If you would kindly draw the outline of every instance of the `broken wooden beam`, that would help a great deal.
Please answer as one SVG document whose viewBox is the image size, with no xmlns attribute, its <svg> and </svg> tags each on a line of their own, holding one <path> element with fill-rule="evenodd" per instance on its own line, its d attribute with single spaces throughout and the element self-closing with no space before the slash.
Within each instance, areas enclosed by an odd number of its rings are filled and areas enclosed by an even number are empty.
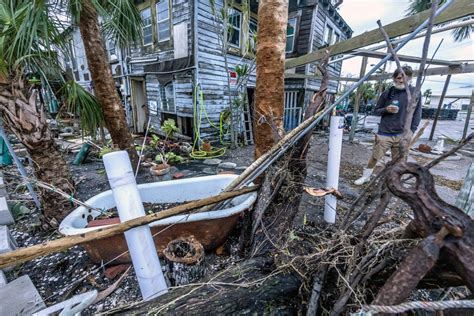
<svg viewBox="0 0 474 316">
<path fill-rule="evenodd" d="M 464 64 L 450 66 L 446 66 L 426 69 L 425 74 L 427 76 L 437 76 L 442 75 L 472 73 L 474 72 L 474 63 L 466 63 Z M 321 79 L 321 77 L 312 75 L 300 74 L 292 74 L 286 73 L 284 78 L 299 79 Z M 384 80 L 393 78 L 390 72 L 389 74 L 379 74 L 370 76 L 366 81 L 377 81 Z M 345 77 L 334 77 L 333 80 L 337 80 L 351 82 L 356 82 L 360 80 L 360 78 L 354 77 L 355 78 Z M 413 77 L 417 77 L 419 74 L 419 70 L 413 70 Z"/>
<path fill-rule="evenodd" d="M 381 59 L 386 56 L 386 52 L 374 51 L 369 50 L 365 49 L 357 49 L 351 54 L 358 56 Z M 461 64 L 461 62 L 443 60 L 435 59 L 431 59 L 426 62 L 431 65 L 446 66 L 453 66 Z M 405 62 L 420 63 L 421 58 L 416 56 L 398 55 L 399 60 Z"/>
</svg>

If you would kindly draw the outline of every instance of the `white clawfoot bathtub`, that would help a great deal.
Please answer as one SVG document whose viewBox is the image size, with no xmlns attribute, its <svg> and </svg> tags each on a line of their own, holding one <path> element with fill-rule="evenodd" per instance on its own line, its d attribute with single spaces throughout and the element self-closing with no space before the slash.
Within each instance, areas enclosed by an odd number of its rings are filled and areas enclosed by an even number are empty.
<svg viewBox="0 0 474 316">
<path fill-rule="evenodd" d="M 257 192 L 252 192 L 232 199 L 227 208 L 213 211 L 203 212 L 187 215 L 177 215 L 154 222 L 149 225 L 154 235 L 154 239 L 159 253 L 165 248 L 168 242 L 179 237 L 194 235 L 203 245 L 207 250 L 215 248 L 224 242 L 227 236 L 234 227 L 240 214 L 251 207 L 257 198 Z M 178 203 L 201 199 L 219 194 L 238 175 L 216 175 L 202 177 L 142 184 L 137 186 L 143 203 Z M 60 224 L 59 231 L 64 235 L 68 236 L 87 233 L 110 225 L 88 227 L 89 221 L 94 219 L 101 214 L 99 211 L 93 210 L 80 206 L 71 212 Z M 123 234 L 85 244 L 85 248 L 93 261 L 97 262 L 110 260 L 127 250 Z M 89 199 L 85 203 L 93 207 L 105 210 L 115 207 L 112 191 L 108 190 Z M 120 257 L 119 262 L 128 262 L 130 257 L 126 254 Z"/>
</svg>

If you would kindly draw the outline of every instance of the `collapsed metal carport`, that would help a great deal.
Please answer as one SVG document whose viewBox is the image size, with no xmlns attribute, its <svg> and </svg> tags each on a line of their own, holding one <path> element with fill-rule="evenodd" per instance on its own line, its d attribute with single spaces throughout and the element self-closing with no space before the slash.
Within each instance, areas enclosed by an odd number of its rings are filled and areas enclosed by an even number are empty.
<svg viewBox="0 0 474 316">
<path fill-rule="evenodd" d="M 378 52 L 373 49 L 361 49 L 385 40 L 378 27 L 377 28 L 349 39 L 296 58 L 287 60 L 284 68 L 289 69 L 321 60 L 325 55 L 327 50 L 331 56 L 344 54 L 354 56 L 363 56 L 365 61 L 363 61 L 361 69 L 361 74 L 359 78 L 348 78 L 344 77 L 334 78 L 340 80 L 357 82 L 364 76 L 367 58 L 384 58 L 387 54 L 383 52 Z M 441 67 L 429 68 L 424 72 L 424 76 L 447 75 L 447 76 L 440 103 L 441 105 L 448 86 L 452 74 L 474 73 L 474 63 L 466 63 L 463 61 L 454 61 L 436 60 L 434 59 L 426 62 L 432 65 L 441 65 Z M 429 14 L 429 9 L 418 14 L 410 16 L 387 25 L 384 28 L 390 38 L 401 36 L 412 32 L 428 18 Z M 440 25 L 452 21 L 464 18 L 474 14 L 474 2 L 470 0 L 457 0 L 436 18 L 434 25 Z M 284 78 L 299 78 L 304 79 L 321 78 L 317 75 L 295 74 L 286 73 Z M 375 74 L 368 77 L 366 80 L 383 80 L 391 78 L 390 74 Z M 408 62 L 419 62 L 421 58 L 414 56 L 410 56 L 398 55 L 400 60 Z M 465 125 L 468 126 L 472 109 L 474 105 L 474 91 L 473 91 Z M 469 19 L 456 25 L 473 25 L 474 19 Z M 358 110 L 357 105 L 354 105 L 354 114 L 356 117 Z M 439 31 L 443 31 L 453 28 L 448 26 Z M 418 75 L 420 71 L 414 70 L 414 76 Z M 465 126 L 463 138 L 466 136 L 467 129 Z M 385 47 L 382 45 L 374 48 L 379 49 Z"/>
</svg>

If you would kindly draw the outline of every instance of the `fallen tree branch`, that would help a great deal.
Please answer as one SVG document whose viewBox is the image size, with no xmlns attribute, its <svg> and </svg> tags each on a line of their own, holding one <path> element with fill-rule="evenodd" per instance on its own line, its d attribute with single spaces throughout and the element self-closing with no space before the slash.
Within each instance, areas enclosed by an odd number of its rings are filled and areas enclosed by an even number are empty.
<svg viewBox="0 0 474 316">
<path fill-rule="evenodd" d="M 323 285 L 325 280 L 328 267 L 326 264 L 325 266 L 321 268 L 321 269 L 315 276 L 310 298 L 307 311 L 306 316 L 312 316 L 316 315 L 316 314 L 318 307 L 319 300 Z"/>
<path fill-rule="evenodd" d="M 424 124 L 417 132 L 413 137 L 410 143 L 409 148 L 410 148 L 417 142 L 419 138 L 423 135 L 424 131 L 426 128 L 430 123 L 430 122 L 428 119 Z"/>
<path fill-rule="evenodd" d="M 108 314 L 123 314 L 127 315 L 134 314 L 148 314 L 155 315 L 159 314 L 186 315 L 228 315 L 239 314 L 243 311 L 248 311 L 259 315 L 277 311 L 283 314 L 295 314 L 298 307 L 294 300 L 298 293 L 302 282 L 294 274 L 281 271 L 270 271 L 274 261 L 270 258 L 259 257 L 249 259 L 220 272 L 218 276 L 198 284 L 190 284 L 180 288 L 172 289 L 167 293 L 154 300 L 143 302 L 129 306 L 122 306 L 106 312 Z"/>
<path fill-rule="evenodd" d="M 197 208 L 222 201 L 234 197 L 252 192 L 257 190 L 258 186 L 251 187 L 229 192 L 224 192 L 218 195 L 184 204 L 156 213 L 140 217 L 109 227 L 82 234 L 62 238 L 44 243 L 2 254 L 0 254 L 0 269 L 13 265 L 19 264 L 51 253 L 62 251 L 71 247 L 85 243 L 90 241 L 97 240 L 123 233 L 132 228 L 145 225 L 170 216 L 178 214 Z"/>
</svg>

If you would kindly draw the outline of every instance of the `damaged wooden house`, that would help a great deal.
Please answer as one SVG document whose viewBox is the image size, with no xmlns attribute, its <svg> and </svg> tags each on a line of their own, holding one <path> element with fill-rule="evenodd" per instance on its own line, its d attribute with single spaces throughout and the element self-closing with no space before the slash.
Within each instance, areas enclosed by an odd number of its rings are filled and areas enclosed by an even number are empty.
<svg viewBox="0 0 474 316">
<path fill-rule="evenodd" d="M 108 50 L 112 72 L 122 96 L 130 126 L 135 133 L 144 132 L 149 120 L 152 127 L 159 130 L 162 121 L 170 118 L 176 121 L 180 134 L 193 138 L 199 134 L 200 139 L 217 140 L 222 137 L 223 130 L 228 131 L 228 119 L 232 121 L 242 143 L 249 144 L 253 142 L 252 127 L 252 104 L 255 87 L 255 44 L 258 25 L 257 19 L 258 1 L 250 0 L 223 1 L 199 0 L 188 1 L 180 0 L 136 0 L 135 4 L 139 10 L 143 21 L 143 42 L 131 47 L 118 47 L 111 41 L 104 43 Z M 289 5 L 286 50 L 286 58 L 291 59 L 349 38 L 353 32 L 336 10 L 337 0 L 290 0 Z M 285 81 L 285 129 L 290 130 L 300 123 L 307 103 L 321 83 L 316 79 L 308 79 L 303 76 L 316 74 L 315 63 L 288 70 L 288 77 Z M 78 30 L 74 30 L 71 39 L 75 54 L 66 63 L 71 76 L 84 86 L 91 87 L 86 59 Z M 339 78 L 342 62 L 335 61 L 328 66 L 332 77 Z M 338 80 L 330 80 L 329 97 L 334 98 L 338 85 Z"/>
</svg>

